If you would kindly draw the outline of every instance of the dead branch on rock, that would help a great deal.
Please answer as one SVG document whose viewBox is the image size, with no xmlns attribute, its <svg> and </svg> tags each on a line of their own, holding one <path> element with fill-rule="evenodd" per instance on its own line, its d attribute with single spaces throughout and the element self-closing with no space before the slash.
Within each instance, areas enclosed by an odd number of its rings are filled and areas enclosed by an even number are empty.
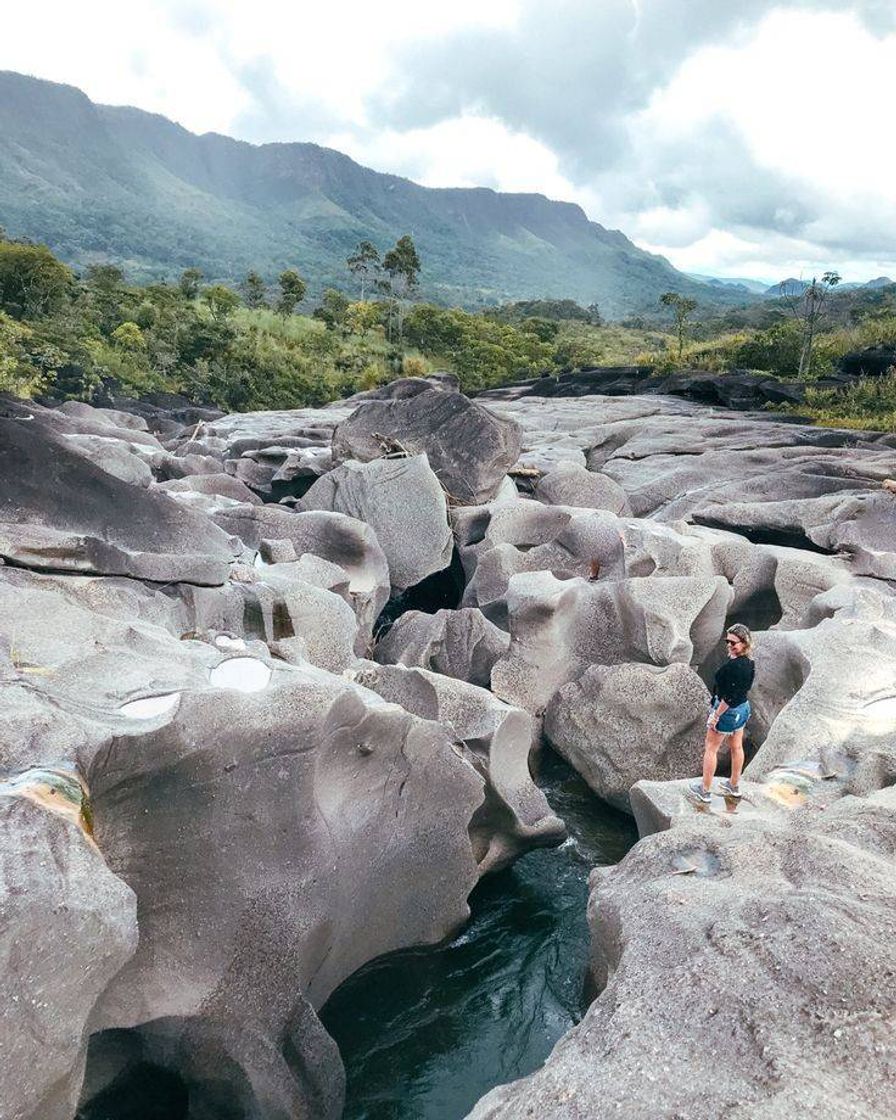
<svg viewBox="0 0 896 1120">
<path fill-rule="evenodd" d="M 416 453 L 404 445 L 395 437 L 387 436 L 377 432 L 373 432 L 372 435 L 379 443 L 383 458 L 397 458 L 410 457 Z"/>
</svg>

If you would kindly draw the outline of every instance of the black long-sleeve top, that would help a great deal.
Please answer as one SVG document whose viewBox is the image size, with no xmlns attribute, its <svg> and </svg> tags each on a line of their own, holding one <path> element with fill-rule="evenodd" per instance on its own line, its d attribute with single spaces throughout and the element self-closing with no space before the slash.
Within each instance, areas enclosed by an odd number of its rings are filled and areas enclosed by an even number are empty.
<svg viewBox="0 0 896 1120">
<path fill-rule="evenodd" d="M 755 674 L 755 663 L 745 655 L 727 660 L 716 673 L 714 678 L 713 701 L 724 700 L 729 707 L 736 707 L 746 702 L 747 694 L 753 683 Z"/>
</svg>

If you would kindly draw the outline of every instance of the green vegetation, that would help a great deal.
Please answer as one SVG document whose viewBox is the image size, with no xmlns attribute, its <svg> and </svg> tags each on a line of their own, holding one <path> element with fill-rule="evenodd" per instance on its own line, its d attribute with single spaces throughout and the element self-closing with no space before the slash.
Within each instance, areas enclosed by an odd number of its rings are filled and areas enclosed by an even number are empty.
<svg viewBox="0 0 896 1120">
<path fill-rule="evenodd" d="M 225 284 L 205 284 L 200 270 L 188 267 L 174 283 L 128 284 L 121 269 L 108 264 L 92 265 L 78 278 L 43 246 L 0 239 L 0 392 L 93 400 L 167 392 L 229 410 L 313 406 L 405 376 L 446 369 L 456 373 L 464 390 L 480 390 L 523 378 L 592 366 L 650 365 L 658 372 L 746 369 L 810 383 L 807 401 L 796 410 L 826 424 L 892 428 L 896 411 L 896 382 L 893 377 L 863 379 L 843 390 L 811 385 L 835 370 L 844 355 L 876 344 L 896 348 L 896 286 L 867 293 L 826 293 L 826 318 L 814 315 L 807 352 L 807 322 L 772 300 L 757 321 L 745 322 L 729 315 L 704 316 L 686 300 L 662 302 L 653 320 L 629 320 L 627 325 L 602 323 L 596 307 L 585 309 L 568 300 L 525 301 L 476 312 L 413 301 L 424 262 L 407 234 L 379 261 L 362 242 L 346 261 L 345 286 L 374 292 L 375 299 L 354 300 L 340 288 L 327 288 L 309 314 L 300 314 L 306 293 L 304 279 L 294 267 L 283 271 L 274 285 L 251 269 L 237 291 Z"/>
<path fill-rule="evenodd" d="M 806 404 L 795 411 L 810 416 L 821 425 L 871 430 L 896 431 L 896 370 L 885 376 L 862 378 L 842 389 L 823 389 L 810 387 L 807 392 Z"/>
</svg>

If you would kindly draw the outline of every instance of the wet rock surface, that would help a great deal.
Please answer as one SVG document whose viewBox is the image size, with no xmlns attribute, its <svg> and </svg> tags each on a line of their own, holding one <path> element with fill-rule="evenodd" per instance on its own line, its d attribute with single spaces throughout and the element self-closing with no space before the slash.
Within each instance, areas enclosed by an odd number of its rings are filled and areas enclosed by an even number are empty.
<svg viewBox="0 0 896 1120">
<path fill-rule="evenodd" d="M 531 396 L 507 390 L 468 401 L 450 381 L 414 379 L 320 410 L 222 416 L 173 402 L 109 409 L 3 401 L 0 410 L 0 846 L 4 951 L 18 990 L 0 1017 L 0 1097 L 18 1120 L 94 1119 L 155 1084 L 172 1117 L 340 1117 L 345 1071 L 316 1013 L 347 976 L 384 954 L 444 941 L 463 927 L 473 886 L 531 849 L 561 842 L 565 827 L 532 779 L 542 743 L 552 742 L 602 797 L 634 816 L 643 839 L 618 866 L 591 879 L 592 985 L 602 993 L 537 1073 L 485 1096 L 471 1116 L 783 1118 L 809 1109 L 836 1118 L 892 1116 L 893 897 L 896 760 L 896 508 L 893 435 L 822 430 L 663 396 Z M 743 800 L 691 801 L 711 676 L 725 654 L 720 638 L 735 620 L 757 632 L 757 673 Z"/>
</svg>

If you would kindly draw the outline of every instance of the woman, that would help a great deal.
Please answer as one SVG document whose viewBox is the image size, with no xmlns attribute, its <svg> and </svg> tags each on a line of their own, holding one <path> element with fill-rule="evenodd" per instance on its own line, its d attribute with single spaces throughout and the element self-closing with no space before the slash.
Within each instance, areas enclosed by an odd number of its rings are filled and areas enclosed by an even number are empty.
<svg viewBox="0 0 896 1120">
<path fill-rule="evenodd" d="M 689 788 L 700 802 L 709 803 L 711 799 L 711 786 L 716 770 L 718 750 L 725 738 L 730 735 L 731 777 L 722 783 L 722 794 L 739 799 L 741 795 L 739 784 L 744 762 L 743 741 L 744 727 L 752 712 L 746 695 L 754 682 L 755 668 L 751 655 L 753 647 L 752 636 L 748 628 L 740 623 L 728 628 L 725 638 L 728 659 L 715 674 L 711 709 L 707 722 L 707 730 L 705 738 L 702 781 L 694 781 Z"/>
</svg>

